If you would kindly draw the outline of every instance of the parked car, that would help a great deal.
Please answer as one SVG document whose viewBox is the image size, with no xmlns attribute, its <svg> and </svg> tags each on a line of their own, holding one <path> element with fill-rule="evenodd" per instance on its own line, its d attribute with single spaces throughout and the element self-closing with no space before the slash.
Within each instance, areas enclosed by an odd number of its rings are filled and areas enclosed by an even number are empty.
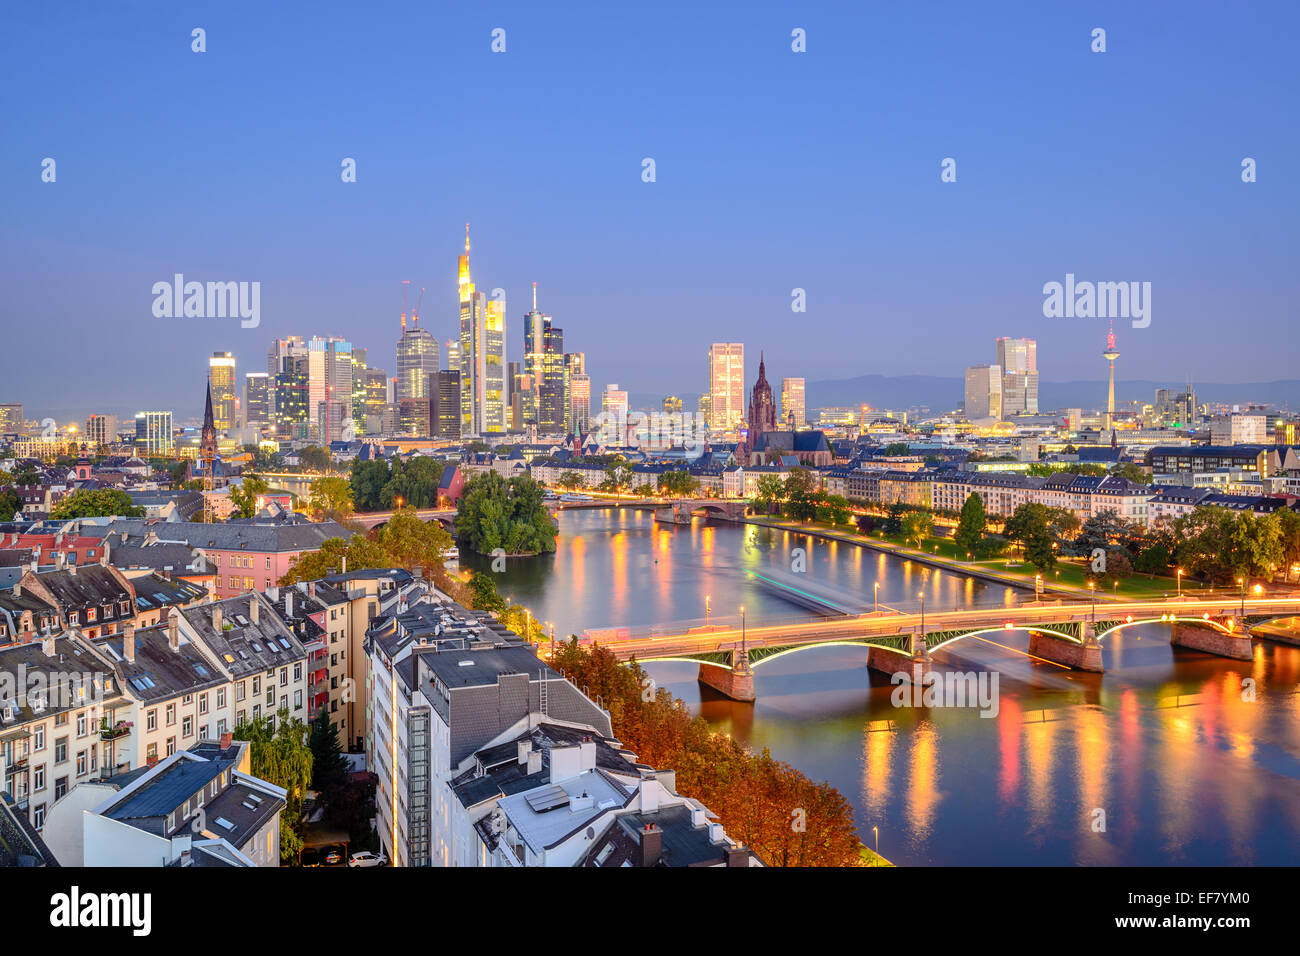
<svg viewBox="0 0 1300 956">
<path fill-rule="evenodd" d="M 324 852 L 322 860 L 323 865 L 329 866 L 334 865 L 339 865 L 343 863 L 343 851 L 338 848 L 330 848 Z"/>
<path fill-rule="evenodd" d="M 388 860 L 385 854 L 381 852 L 377 854 L 369 851 L 363 851 L 352 854 L 348 862 L 348 867 L 375 867 L 387 865 Z"/>
</svg>

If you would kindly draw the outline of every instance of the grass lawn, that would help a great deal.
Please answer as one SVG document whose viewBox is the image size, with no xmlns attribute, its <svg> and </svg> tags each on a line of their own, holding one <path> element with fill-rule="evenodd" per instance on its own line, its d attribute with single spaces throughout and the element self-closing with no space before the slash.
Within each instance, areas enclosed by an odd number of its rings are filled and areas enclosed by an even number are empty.
<svg viewBox="0 0 1300 956">
<path fill-rule="evenodd" d="M 876 853 L 864 844 L 860 844 L 859 850 L 863 865 L 874 867 L 893 867 L 894 864 Z"/>
</svg>

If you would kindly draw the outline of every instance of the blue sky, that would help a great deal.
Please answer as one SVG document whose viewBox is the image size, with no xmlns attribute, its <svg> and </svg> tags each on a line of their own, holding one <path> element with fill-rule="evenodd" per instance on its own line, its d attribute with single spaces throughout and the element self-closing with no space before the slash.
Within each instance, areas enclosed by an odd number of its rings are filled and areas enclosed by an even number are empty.
<svg viewBox="0 0 1300 956">
<path fill-rule="evenodd" d="M 1119 323 L 1120 377 L 1232 382 L 1298 377 L 1296 233 L 1296 4 L 1173 3 L 319 4 L 172 3 L 9 5 L 0 34 L 5 132 L 0 142 L 0 401 L 25 401 L 31 415 L 153 407 L 197 414 L 208 353 L 229 348 L 243 371 L 263 369 L 268 341 L 286 333 L 346 335 L 391 372 L 404 278 L 426 289 L 423 319 L 443 340 L 456 334 L 456 261 L 467 219 L 473 225 L 475 282 L 507 291 L 509 357 L 519 357 L 531 281 L 573 350 L 585 350 L 596 387 L 615 381 L 637 392 L 697 392 L 704 386 L 708 342 L 738 339 L 767 354 L 769 377 L 842 378 L 867 373 L 961 375 L 965 365 L 992 361 L 995 335 L 1035 336 L 1044 380 L 1101 378 L 1105 320 L 1043 318 L 1043 283 L 1065 278 L 1152 282 L 1152 325 L 1142 330 Z M 190 279 L 261 281 L 261 326 L 245 330 L 233 319 L 155 319 L 151 286 L 178 271 Z M 1258 183 L 1241 183 L 1242 157 L 1258 161 Z M 340 182 L 342 158 L 357 159 L 358 182 Z M 942 158 L 957 159 L 957 183 L 940 182 Z M 1107 53 L 1090 52 L 1092 28 L 1107 30 Z M 207 53 L 191 52 L 191 28 L 206 29 Z M 41 183 L 42 158 L 57 160 L 57 182 Z M 791 52 L 793 28 L 807 30 L 807 53 Z M 807 313 L 791 313 L 794 287 L 806 289 Z M 642 158 L 655 158 L 657 182 L 641 182 Z M 506 53 L 491 52 L 491 30 L 506 29 Z"/>
</svg>

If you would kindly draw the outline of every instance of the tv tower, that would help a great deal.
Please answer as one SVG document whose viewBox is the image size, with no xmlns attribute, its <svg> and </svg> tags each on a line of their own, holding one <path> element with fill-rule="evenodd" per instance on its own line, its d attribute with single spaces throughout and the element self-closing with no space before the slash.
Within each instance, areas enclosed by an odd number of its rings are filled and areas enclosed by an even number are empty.
<svg viewBox="0 0 1300 956">
<path fill-rule="evenodd" d="M 1108 361 L 1108 395 L 1105 428 L 1112 429 L 1115 406 L 1115 373 L 1114 362 L 1120 355 L 1115 346 L 1115 335 L 1113 329 L 1113 319 L 1111 322 L 1107 337 L 1107 345 L 1102 357 Z"/>
</svg>

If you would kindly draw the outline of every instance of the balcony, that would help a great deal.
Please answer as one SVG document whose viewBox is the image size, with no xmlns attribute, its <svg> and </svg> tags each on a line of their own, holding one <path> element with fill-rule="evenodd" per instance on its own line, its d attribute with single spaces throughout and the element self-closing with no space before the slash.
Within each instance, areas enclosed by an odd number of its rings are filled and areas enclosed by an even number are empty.
<svg viewBox="0 0 1300 956">
<path fill-rule="evenodd" d="M 101 741 L 112 741 L 129 735 L 132 730 L 132 723 L 128 721 L 120 720 L 111 725 L 104 719 L 97 728 Z"/>
</svg>

